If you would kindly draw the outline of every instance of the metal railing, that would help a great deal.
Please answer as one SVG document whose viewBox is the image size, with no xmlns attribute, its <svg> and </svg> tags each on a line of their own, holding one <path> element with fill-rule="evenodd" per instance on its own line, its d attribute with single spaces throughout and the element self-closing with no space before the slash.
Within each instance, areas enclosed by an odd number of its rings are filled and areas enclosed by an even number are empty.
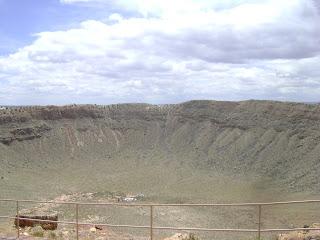
<svg viewBox="0 0 320 240">
<path fill-rule="evenodd" d="M 222 232 L 257 233 L 257 239 L 261 240 L 261 233 L 296 231 L 304 230 L 305 231 L 320 230 L 320 228 L 289 228 L 267 229 L 262 229 L 262 210 L 264 206 L 266 206 L 296 204 L 320 203 L 320 200 L 310 200 L 294 201 L 278 202 L 256 203 L 238 203 L 216 204 L 144 204 L 112 203 L 93 203 L 73 202 L 51 201 L 18 200 L 10 199 L 0 199 L 0 202 L 12 202 L 16 203 L 16 216 L 0 216 L 0 219 L 13 219 L 17 220 L 17 238 L 20 238 L 19 220 L 34 220 L 38 222 L 53 223 L 59 223 L 69 225 L 74 225 L 76 228 L 76 239 L 79 240 L 79 226 L 95 226 L 121 228 L 150 229 L 150 240 L 153 240 L 154 235 L 153 230 L 163 230 L 186 231 L 209 232 Z M 251 206 L 257 208 L 258 225 L 256 229 L 235 229 L 201 228 L 179 227 L 163 226 L 165 227 L 154 226 L 154 209 L 157 207 L 182 207 L 180 206 L 189 207 L 238 207 Z M 150 210 L 150 225 L 124 225 L 108 224 L 100 223 L 102 224 L 93 223 L 79 222 L 79 206 L 111 206 L 134 207 L 148 207 Z M 20 203 L 56 204 L 59 205 L 73 205 L 75 208 L 75 221 L 61 221 L 43 220 L 31 218 L 20 217 Z"/>
</svg>

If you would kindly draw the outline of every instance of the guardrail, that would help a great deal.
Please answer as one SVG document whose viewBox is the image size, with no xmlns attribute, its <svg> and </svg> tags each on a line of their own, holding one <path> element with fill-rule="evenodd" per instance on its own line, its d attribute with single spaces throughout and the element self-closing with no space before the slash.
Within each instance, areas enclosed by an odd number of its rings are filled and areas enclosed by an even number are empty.
<svg viewBox="0 0 320 240">
<path fill-rule="evenodd" d="M 36 220 L 37 222 L 58 223 L 69 225 L 76 225 L 76 239 L 79 240 L 79 226 L 102 226 L 118 228 L 125 228 L 148 229 L 150 230 L 150 240 L 153 240 L 153 230 L 165 230 L 188 231 L 217 232 L 238 232 L 257 233 L 257 239 L 261 240 L 261 233 L 272 232 L 298 231 L 301 230 L 320 230 L 320 228 L 293 228 L 271 229 L 262 229 L 261 226 L 262 210 L 264 206 L 299 204 L 320 203 L 320 200 L 311 200 L 293 201 L 279 202 L 257 203 L 244 203 L 210 204 L 138 204 L 116 203 L 88 203 L 76 202 L 42 201 L 26 200 L 4 199 L 0 199 L 0 202 L 16 202 L 16 217 L 8 216 L 0 216 L 0 219 L 16 219 L 19 227 L 19 220 Z M 190 207 L 228 207 L 235 206 L 235 207 L 248 206 L 257 207 L 258 227 L 255 229 L 228 229 L 206 228 L 171 227 L 162 227 L 154 226 L 154 209 L 157 207 L 181 207 L 179 206 Z M 79 222 L 79 206 L 111 206 L 134 207 L 150 207 L 150 223 L 148 226 L 142 225 L 125 225 L 86 223 Z M 68 205 L 73 205 L 75 208 L 75 222 L 42 220 L 30 218 L 19 218 L 20 214 L 20 203 L 34 203 Z M 17 226 L 17 238 L 20 239 L 20 230 Z"/>
</svg>

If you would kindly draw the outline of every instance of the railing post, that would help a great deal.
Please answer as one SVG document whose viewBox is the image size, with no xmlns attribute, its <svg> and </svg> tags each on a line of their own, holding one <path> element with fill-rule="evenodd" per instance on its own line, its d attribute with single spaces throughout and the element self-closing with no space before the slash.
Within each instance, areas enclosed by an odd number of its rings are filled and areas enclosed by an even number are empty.
<svg viewBox="0 0 320 240">
<path fill-rule="evenodd" d="M 76 210 L 76 239 L 79 240 L 79 204 L 77 203 L 75 204 Z"/>
<path fill-rule="evenodd" d="M 258 240 L 261 240 L 261 213 L 262 207 L 260 203 L 258 206 Z"/>
<path fill-rule="evenodd" d="M 16 201 L 16 209 L 17 223 L 17 237 L 19 240 L 20 236 L 20 218 L 19 214 L 20 216 L 19 211 L 19 201 Z"/>
<path fill-rule="evenodd" d="M 153 240 L 153 205 L 151 205 L 150 208 L 150 240 Z"/>
</svg>

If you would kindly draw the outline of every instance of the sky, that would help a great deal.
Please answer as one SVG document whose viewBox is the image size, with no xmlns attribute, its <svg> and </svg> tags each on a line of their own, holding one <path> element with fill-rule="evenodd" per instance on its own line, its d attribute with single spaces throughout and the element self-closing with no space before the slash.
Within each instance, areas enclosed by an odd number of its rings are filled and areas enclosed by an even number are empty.
<svg viewBox="0 0 320 240">
<path fill-rule="evenodd" d="M 104 104 L 139 102 L 156 104 L 175 103 L 198 99 L 237 101 L 250 99 L 307 102 L 320 102 L 320 0 L 147 0 L 0 0 L 0 105 L 14 105 L 83 104 L 87 103 Z"/>
</svg>

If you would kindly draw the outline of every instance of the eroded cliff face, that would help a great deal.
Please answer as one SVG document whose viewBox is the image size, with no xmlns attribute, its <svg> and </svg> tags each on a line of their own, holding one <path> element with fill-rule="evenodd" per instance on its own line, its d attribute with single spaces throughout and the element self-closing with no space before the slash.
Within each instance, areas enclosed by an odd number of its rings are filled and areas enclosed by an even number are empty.
<svg viewBox="0 0 320 240">
<path fill-rule="evenodd" d="M 162 175 L 164 183 L 166 178 L 165 166 L 172 169 L 188 168 L 194 171 L 205 171 L 207 175 L 211 172 L 239 176 L 252 176 L 258 179 L 269 178 L 296 191 L 307 190 L 317 191 L 320 184 L 320 176 L 317 170 L 320 166 L 320 105 L 315 105 L 261 101 L 229 102 L 201 101 L 192 101 L 182 104 L 161 106 L 144 104 L 127 104 L 104 106 L 89 105 L 56 107 L 55 106 L 14 108 L 0 111 L 0 174 L 4 179 L 12 179 L 9 175 L 29 171 L 43 172 L 54 177 L 57 173 L 66 174 L 59 177 L 70 181 L 70 187 L 77 182 L 73 179 L 68 179 L 68 172 L 82 174 L 92 177 L 99 185 L 104 178 L 112 183 L 121 181 L 122 176 L 116 176 L 117 173 L 144 171 L 144 167 L 156 170 L 157 179 L 156 183 L 162 183 L 159 179 Z M 110 180 L 110 175 L 115 176 Z M 143 182 L 142 178 L 137 180 Z"/>
</svg>

